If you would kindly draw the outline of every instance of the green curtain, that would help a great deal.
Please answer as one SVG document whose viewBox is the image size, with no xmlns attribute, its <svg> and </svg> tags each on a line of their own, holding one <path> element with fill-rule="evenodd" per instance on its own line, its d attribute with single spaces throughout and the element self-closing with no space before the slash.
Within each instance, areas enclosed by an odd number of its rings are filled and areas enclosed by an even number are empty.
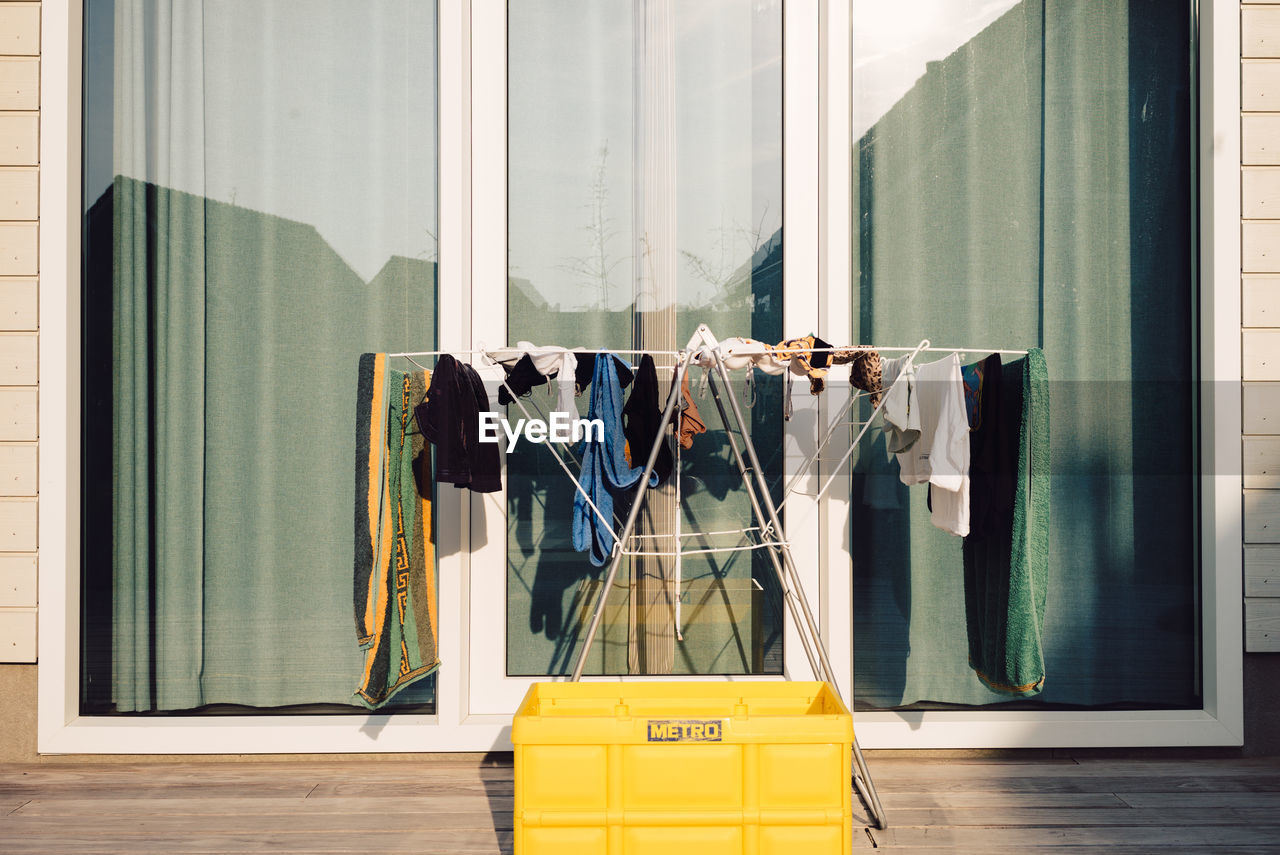
<svg viewBox="0 0 1280 855">
<path fill-rule="evenodd" d="M 1052 384 L 1052 499 L 1050 579 L 1044 636 L 1047 678 L 1036 704 L 1195 706 L 1197 685 L 1193 307 L 1190 8 L 1149 0 L 1029 0 L 1018 4 L 954 52 L 928 65 L 920 79 L 856 144 L 855 324 L 859 341 L 898 344 L 929 337 L 936 345 L 1045 349 Z M 855 694 L 860 705 L 892 708 L 915 703 L 988 704 L 1011 700 L 985 688 L 967 667 L 960 540 L 930 525 L 924 490 L 902 488 L 880 442 L 862 451 L 854 486 L 851 543 L 855 581 Z"/>
<path fill-rule="evenodd" d="M 108 190 L 89 202 L 89 229 L 111 227 L 111 240 L 89 239 L 90 284 L 105 278 L 92 270 L 110 264 L 110 297 L 94 292 L 89 305 L 110 304 L 109 315 L 86 317 L 87 328 L 110 323 L 111 349 L 105 353 L 92 330 L 89 376 L 110 385 L 110 403 L 90 402 L 89 413 L 111 409 L 111 430 L 91 437 L 85 456 L 108 455 L 112 462 L 110 565 L 87 565 L 86 589 L 111 598 L 110 694 L 116 711 L 181 710 L 223 703 L 261 707 L 350 703 L 362 662 L 351 614 L 356 368 L 360 352 L 431 349 L 435 342 L 436 262 L 397 247 L 389 256 L 352 259 L 352 246 L 377 245 L 387 221 L 434 223 L 434 12 L 431 4 L 388 3 L 371 13 L 335 3 L 199 5 L 155 0 L 116 1 L 112 43 L 116 71 L 112 126 L 115 175 Z M 342 182 L 344 170 L 367 175 L 372 161 L 385 178 L 350 196 L 331 194 L 313 219 L 297 212 L 299 188 L 289 153 L 302 163 L 328 163 L 315 180 Z M 304 87 L 281 63 L 335 65 L 326 40 L 341 36 L 360 43 L 337 71 L 351 80 L 346 95 L 326 92 L 323 76 Z M 379 92 L 370 105 L 378 124 L 339 132 L 341 99 L 357 95 L 355 82 Z M 296 129 L 328 120 L 335 138 L 318 140 Z M 337 232 L 314 225 L 334 221 L 331 208 L 352 221 Z M 360 76 L 361 53 L 378 53 L 377 69 Z M 295 32 L 275 25 L 305 16 L 307 26 Z M 102 637 L 91 611 L 86 636 Z M 105 679 L 101 662 L 87 681 Z"/>
</svg>

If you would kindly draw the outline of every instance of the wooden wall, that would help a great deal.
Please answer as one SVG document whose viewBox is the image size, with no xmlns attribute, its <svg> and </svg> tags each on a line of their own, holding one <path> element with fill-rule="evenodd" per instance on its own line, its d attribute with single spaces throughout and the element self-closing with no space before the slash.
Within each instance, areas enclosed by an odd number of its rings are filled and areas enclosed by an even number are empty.
<svg viewBox="0 0 1280 855">
<path fill-rule="evenodd" d="M 0 662 L 32 662 L 36 661 L 37 575 L 37 316 L 39 160 L 40 3 L 0 0 Z"/>
<path fill-rule="evenodd" d="M 1280 2 L 1242 4 L 1242 245 L 1243 467 L 1244 477 L 1245 649 L 1250 652 L 1280 651 Z"/>
</svg>

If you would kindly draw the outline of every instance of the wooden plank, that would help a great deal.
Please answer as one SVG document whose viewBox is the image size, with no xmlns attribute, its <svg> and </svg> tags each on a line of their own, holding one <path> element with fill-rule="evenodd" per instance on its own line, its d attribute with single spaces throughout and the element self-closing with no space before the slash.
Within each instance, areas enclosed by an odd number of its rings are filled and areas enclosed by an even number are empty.
<svg viewBox="0 0 1280 855">
<path fill-rule="evenodd" d="M 1245 488 L 1256 489 L 1273 489 L 1280 488 L 1280 437 L 1260 436 L 1247 436 L 1242 439 L 1243 449 L 1243 484 Z"/>
<path fill-rule="evenodd" d="M 7 3 L 0 7 L 0 54 L 15 56 L 37 56 L 40 52 L 40 6 L 35 3 Z"/>
<path fill-rule="evenodd" d="M 1245 652 L 1280 652 L 1280 599 L 1258 599 L 1245 597 Z"/>
<path fill-rule="evenodd" d="M 178 833 L 186 829 L 225 833 L 296 833 L 300 831 L 340 834 L 354 832 L 431 830 L 435 829 L 512 830 L 512 810 L 490 811 L 482 806 L 478 809 L 455 811 L 428 810 L 424 812 L 327 812 L 260 814 L 228 814 L 209 816 L 168 816 L 164 815 L 127 817 L 26 815 L 20 811 L 0 816 L 0 841 L 21 835 L 59 836 L 89 833 L 98 828 L 107 837 L 119 832 L 144 831 L 160 834 Z M 1126 809 L 1115 811 L 1121 813 L 1155 813 Z"/>
<path fill-rule="evenodd" d="M 34 608 L 37 604 L 37 559 L 35 555 L 0 555 L 0 607 L 13 607 Z M 2 801 L 0 803 L 0 811 L 4 810 Z"/>
<path fill-rule="evenodd" d="M 1191 763 L 1185 760 L 1149 759 L 1121 760 L 1108 758 L 1068 759 L 1059 764 L 1029 762 L 1021 763 L 987 762 L 930 763 L 926 775 L 933 780 L 971 780 L 1020 778 L 1065 779 L 1100 777 L 1144 777 L 1179 776 L 1204 778 L 1223 777 L 1235 779 L 1280 776 L 1280 762 L 1278 758 L 1202 760 Z M 916 780 L 922 775 L 919 761 L 877 760 L 872 771 L 875 781 Z"/>
<path fill-rule="evenodd" d="M 1245 167 L 1242 171 L 1241 196 L 1242 216 L 1247 219 L 1273 219 L 1280 215 L 1280 167 Z"/>
<path fill-rule="evenodd" d="M 126 852 L 132 855 L 228 855 L 232 853 L 326 853 L 396 855 L 418 855 L 443 852 L 470 855 L 512 851 L 512 833 L 489 830 L 398 831 L 343 833 L 276 830 L 269 834 L 247 833 L 220 833 L 216 830 L 193 830 L 186 832 L 152 834 L 144 830 L 108 835 L 100 831 L 60 835 L 54 838 L 20 837 L 5 841 L 5 855 L 100 855 L 105 852 Z"/>
<path fill-rule="evenodd" d="M 1214 792 L 1206 793 L 1132 792 L 1116 796 L 1126 804 L 1135 808 L 1157 808 L 1168 811 L 1181 811 L 1195 809 L 1264 808 L 1280 811 L 1280 793 L 1228 793 Z"/>
<path fill-rule="evenodd" d="M 40 164 L 40 115 L 33 113 L 0 113 L 0 164 L 8 166 L 26 166 Z"/>
<path fill-rule="evenodd" d="M 959 828 L 975 826 L 1073 827 L 1106 826 L 1168 826 L 1172 824 L 1182 827 L 1213 825 L 1280 825 L 1280 815 L 1272 808 L 1229 808 L 1210 811 L 1194 811 L 1179 815 L 1174 823 L 1166 810 L 1158 808 L 1147 809 L 1115 808 L 1032 808 L 996 807 L 981 809 L 949 809 L 945 808 L 894 810 L 889 818 L 892 826 L 949 826 Z M 0 820 L 0 830 L 5 827 Z"/>
<path fill-rule="evenodd" d="M 37 365 L 38 347 L 37 335 L 33 333 L 10 333 L 0 332 L 0 385 L 9 386 L 36 385 L 38 381 L 38 369 Z"/>
<path fill-rule="evenodd" d="M 965 792 L 1070 793 L 1178 792 L 1269 792 L 1280 792 L 1280 774 L 1236 778 L 1228 776 L 1211 777 L 1176 774 L 1155 777 L 1133 776 L 1086 776 L 1075 778 L 1053 777 L 1002 777 L 958 779 L 937 778 L 926 772 L 914 779 L 884 779 L 877 775 L 875 779 L 878 790 L 883 793 L 946 793 Z"/>
<path fill-rule="evenodd" d="M 0 220 L 34 220 L 38 218 L 38 209 L 39 175 L 37 167 L 0 167 Z"/>
<path fill-rule="evenodd" d="M 1243 57 L 1280 57 L 1280 8 L 1268 7 L 1254 7 L 1244 6 L 1241 15 L 1241 48 Z"/>
<path fill-rule="evenodd" d="M 28 444 L 0 444 L 0 496 L 25 497 L 35 497 L 38 491 L 37 469 L 38 449 L 36 445 Z M 3 579 L 4 565 L 0 557 L 0 579 Z"/>
<path fill-rule="evenodd" d="M 1280 165 L 1280 115 L 1270 114 L 1244 114 L 1242 118 L 1242 163 L 1246 165 Z"/>
<path fill-rule="evenodd" d="M 1245 434 L 1260 435 L 1280 435 L 1280 383 L 1272 382 L 1248 382 L 1243 384 L 1243 430 Z"/>
<path fill-rule="evenodd" d="M 1130 806 L 1118 796 L 1110 793 L 1055 793 L 953 792 L 949 793 L 880 793 L 882 803 L 887 811 L 928 808 L 1051 807 L 1111 808 Z M 1274 794 L 1279 800 L 1280 794 Z"/>
<path fill-rule="evenodd" d="M 13 441 L 34 440 L 38 439 L 37 400 L 37 389 L 29 387 L 0 387 L 0 441 Z"/>
<path fill-rule="evenodd" d="M 32 57 L 14 57 L 0 56 L 0 110 L 37 110 L 39 106 L 39 59 Z"/>
<path fill-rule="evenodd" d="M 1249 329 L 1242 332 L 1242 358 L 1244 377 L 1245 381 L 1280 381 L 1280 330 L 1266 329 Z"/>
<path fill-rule="evenodd" d="M 443 793 L 428 797 L 406 798 L 390 800 L 374 797 L 319 798 L 305 797 L 250 798 L 246 797 L 186 797 L 157 799 L 115 798 L 60 798 L 41 796 L 16 803 L 16 815 L 76 817 L 116 816 L 120 817 L 143 816 L 201 817 L 229 815 L 277 815 L 290 814 L 302 816 L 318 813 L 420 813 L 434 811 L 472 811 L 482 809 L 509 811 L 513 810 L 513 797 L 509 795 L 462 795 Z M 1125 807 L 1117 798 L 1112 797 L 1114 804 Z"/>
<path fill-rule="evenodd" d="M 0 552 L 34 552 L 37 548 L 37 501 L 33 498 L 0 498 Z"/>
<path fill-rule="evenodd" d="M 1244 531 L 1246 543 L 1280 543 L 1280 491 L 1266 490 L 1244 490 Z"/>
<path fill-rule="evenodd" d="M 1147 826 L 1121 827 L 1034 828 L 980 827 L 924 827 L 892 826 L 886 830 L 873 829 L 872 834 L 880 846 L 948 846 L 971 852 L 987 852 L 991 847 L 1034 846 L 1128 845 L 1148 847 L 1147 852 L 1154 852 L 1172 846 L 1212 847 L 1211 851 L 1218 852 L 1218 847 L 1234 845 L 1272 845 L 1280 841 L 1280 824 L 1249 826 L 1179 826 L 1162 828 Z"/>
<path fill-rule="evenodd" d="M 1244 593 L 1246 597 L 1280 597 L 1280 547 L 1263 545 L 1248 545 L 1244 551 Z"/>
<path fill-rule="evenodd" d="M 15 276 L 29 276 L 38 274 L 38 225 L 34 222 L 0 222 L 0 275 Z"/>
<path fill-rule="evenodd" d="M 35 608 L 15 609 L 0 609 L 0 662 L 11 663 L 31 663 L 36 661 L 37 612 Z M 5 794 L 10 798 L 17 794 Z"/>
<path fill-rule="evenodd" d="M 0 330 L 33 331 L 37 329 L 38 306 L 38 279 L 29 277 L 20 278 L 0 278 Z"/>
<path fill-rule="evenodd" d="M 1242 63 L 1241 73 L 1242 77 L 1241 107 L 1244 112 L 1280 110 L 1280 61 L 1267 59 L 1244 59 Z"/>
<path fill-rule="evenodd" d="M 0 165 L 36 165 L 39 161 L 38 143 L 39 133 L 38 114 L 33 112 L 21 113 L 0 114 Z"/>
</svg>

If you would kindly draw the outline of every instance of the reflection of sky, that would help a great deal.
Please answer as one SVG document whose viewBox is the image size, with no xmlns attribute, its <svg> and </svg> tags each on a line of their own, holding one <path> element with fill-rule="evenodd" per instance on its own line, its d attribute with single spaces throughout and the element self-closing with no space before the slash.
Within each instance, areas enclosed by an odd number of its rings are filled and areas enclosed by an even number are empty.
<svg viewBox="0 0 1280 855">
<path fill-rule="evenodd" d="M 634 0 L 544 0 L 510 5 L 509 46 L 510 75 L 509 234 L 511 275 L 528 280 L 548 303 L 570 310 L 600 305 L 603 292 L 611 310 L 631 304 L 633 293 L 633 205 L 639 176 L 635 81 L 645 71 L 636 67 Z M 747 3 L 740 0 L 704 0 L 695 4 L 673 2 L 675 50 L 676 237 L 678 293 L 682 306 L 710 302 L 723 284 L 781 225 L 781 14 L 779 1 Z M 583 272 L 584 262 L 601 255 L 609 274 L 607 287 Z M 601 196 L 607 232 L 592 226 L 597 191 Z"/>
<path fill-rule="evenodd" d="M 906 94 L 926 70 L 926 63 L 944 59 L 1016 4 L 1019 0 L 853 0 L 854 78 L 853 136 L 856 141 Z"/>
<path fill-rule="evenodd" d="M 127 3 L 181 17 L 195 15 L 203 43 L 190 50 L 176 50 L 163 67 L 153 46 L 147 47 L 146 72 L 159 78 L 147 105 L 150 150 L 146 157 L 145 175 L 127 176 L 160 182 L 179 190 L 313 225 L 359 275 L 370 280 L 393 255 L 434 258 L 436 225 L 435 4 L 401 0 L 354 4 L 340 0 L 295 0 L 267 3 L 245 0 L 192 4 L 131 0 L 91 0 L 87 17 L 86 203 L 92 204 L 109 185 L 113 168 L 106 141 L 113 139 L 112 57 L 123 63 L 135 62 L 114 38 L 113 6 Z M 120 149 L 127 144 L 116 133 L 116 164 L 142 162 Z M 159 93 L 168 81 L 180 105 L 171 109 Z M 185 108 L 193 100 L 204 105 L 202 113 Z M 163 130 L 173 134 L 166 151 Z"/>
</svg>

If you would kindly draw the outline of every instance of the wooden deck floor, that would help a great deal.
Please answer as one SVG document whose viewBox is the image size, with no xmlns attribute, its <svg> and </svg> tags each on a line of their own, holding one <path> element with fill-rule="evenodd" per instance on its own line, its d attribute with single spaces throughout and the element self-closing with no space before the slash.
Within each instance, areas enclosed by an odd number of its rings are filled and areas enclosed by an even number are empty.
<svg viewBox="0 0 1280 855">
<path fill-rule="evenodd" d="M 348 853 L 366 855 L 409 853 L 492 853 L 510 852 L 513 775 L 509 759 L 435 758 L 424 760 L 135 764 L 53 764 L 0 766 L 0 853 L 67 853 Z M 896 853 L 1182 853 L 1280 853 L 1280 760 L 951 759 L 875 757 L 868 759 L 892 826 L 884 831 L 867 828 L 865 813 L 855 800 L 855 852 L 879 849 Z"/>
</svg>

